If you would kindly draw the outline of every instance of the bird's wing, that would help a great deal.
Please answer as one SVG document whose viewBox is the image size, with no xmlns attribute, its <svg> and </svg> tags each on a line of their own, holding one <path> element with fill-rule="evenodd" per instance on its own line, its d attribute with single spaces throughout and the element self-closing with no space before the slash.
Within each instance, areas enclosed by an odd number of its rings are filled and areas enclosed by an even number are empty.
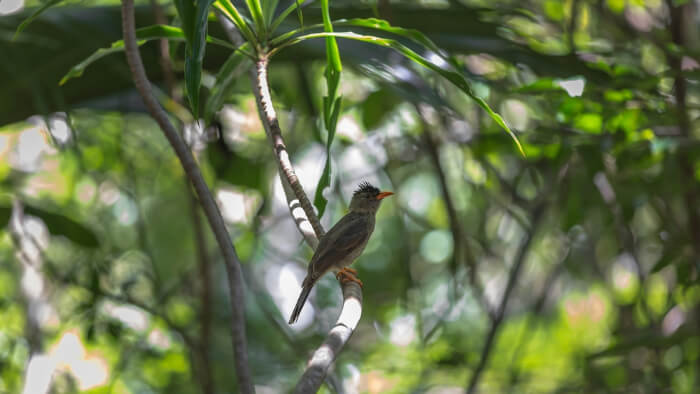
<svg viewBox="0 0 700 394">
<path fill-rule="evenodd" d="M 339 221 L 322 239 L 310 263 L 309 269 L 309 273 L 314 280 L 333 267 L 334 264 L 342 260 L 363 244 L 369 237 L 367 222 L 359 217 L 351 214 L 348 214 Z"/>
</svg>

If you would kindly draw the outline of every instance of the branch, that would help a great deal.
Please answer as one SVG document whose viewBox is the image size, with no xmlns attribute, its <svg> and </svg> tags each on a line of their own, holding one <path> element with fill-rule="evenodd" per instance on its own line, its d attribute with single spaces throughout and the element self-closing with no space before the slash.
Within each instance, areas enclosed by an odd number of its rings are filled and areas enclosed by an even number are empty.
<svg viewBox="0 0 700 394">
<path fill-rule="evenodd" d="M 482 373 L 487 365 L 496 336 L 504 317 L 509 300 L 525 261 L 538 226 L 544 211 L 544 203 L 540 203 L 534 210 L 532 222 L 532 229 L 526 235 L 519 249 L 508 279 L 507 284 L 502 299 L 492 323 L 485 342 L 479 362 L 469 382 L 466 392 L 468 394 L 475 393 Z"/>
<path fill-rule="evenodd" d="M 697 210 L 698 189 L 694 181 L 695 173 L 692 161 L 686 152 L 681 150 L 678 155 L 679 166 L 686 180 L 686 188 L 683 194 L 688 217 L 687 223 L 696 262 L 700 257 L 700 216 Z M 681 135 L 689 138 L 692 134 L 692 123 L 688 111 L 687 88 L 687 82 L 682 73 L 682 56 L 667 51 L 667 57 L 669 61 L 669 65 L 676 75 L 674 79 L 674 92 L 676 108 Z M 686 43 L 684 20 L 689 19 L 688 14 L 693 15 L 689 4 L 675 5 L 673 1 L 667 0 L 666 2 L 669 9 L 670 17 L 669 29 L 671 34 L 673 43 L 683 49 Z M 700 269 L 700 265 L 696 266 Z"/>
<path fill-rule="evenodd" d="M 252 73 L 255 86 L 254 91 L 259 113 L 266 132 L 272 144 L 277 159 L 282 183 L 291 213 L 300 231 L 311 248 L 315 250 L 319 240 L 325 233 L 316 214 L 295 173 L 285 146 L 271 97 L 267 75 L 268 60 L 263 53 L 256 63 L 256 68 Z M 338 320 L 329 333 L 323 344 L 316 350 L 307 364 L 306 370 L 300 379 L 295 389 L 295 393 L 314 393 L 318 391 L 329 369 L 359 323 L 362 310 L 362 292 L 360 286 L 352 281 L 341 284 L 344 302 Z"/>
<path fill-rule="evenodd" d="M 320 239 L 325 233 L 309 199 L 303 189 L 290 161 L 286 146 L 282 137 L 281 131 L 275 110 L 273 106 L 267 76 L 268 59 L 263 53 L 256 62 L 255 79 L 257 82 L 255 93 L 259 111 L 267 134 L 273 146 L 286 195 L 291 209 L 294 201 L 290 201 L 290 197 L 286 186 L 289 186 L 306 216 L 306 220 L 310 223 L 317 238 Z M 305 238 L 309 238 L 302 228 L 303 222 L 301 216 L 292 214 L 297 221 L 298 226 Z"/>
<path fill-rule="evenodd" d="M 220 212 L 212 195 L 191 152 L 168 119 L 165 111 L 161 108 L 153 95 L 136 43 L 133 0 L 122 0 L 122 25 L 127 59 L 136 88 L 139 92 L 149 112 L 159 125 L 175 152 L 187 176 L 194 188 L 223 255 L 228 276 L 231 307 L 231 330 L 233 349 L 239 390 L 244 393 L 255 393 L 247 358 L 247 343 L 245 329 L 244 300 L 243 285 L 240 263 Z"/>
<path fill-rule="evenodd" d="M 343 286 L 343 295 L 344 301 L 340 316 L 324 342 L 314 353 L 308 362 L 306 369 L 296 386 L 293 392 L 296 394 L 316 393 L 323 382 L 328 370 L 352 334 L 360 320 L 362 309 L 362 295 L 361 288 L 355 282 L 351 282 Z"/>
</svg>

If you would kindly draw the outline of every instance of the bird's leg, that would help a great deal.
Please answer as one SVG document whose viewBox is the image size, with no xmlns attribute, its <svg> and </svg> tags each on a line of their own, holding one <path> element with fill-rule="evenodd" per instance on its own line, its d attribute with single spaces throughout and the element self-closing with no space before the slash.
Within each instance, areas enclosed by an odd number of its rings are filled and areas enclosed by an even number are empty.
<svg viewBox="0 0 700 394">
<path fill-rule="evenodd" d="M 363 284 L 361 280 L 357 278 L 356 273 L 357 275 L 357 270 L 346 268 L 342 268 L 336 275 L 337 280 L 343 284 L 347 283 L 349 281 L 357 283 L 363 288 Z"/>
</svg>

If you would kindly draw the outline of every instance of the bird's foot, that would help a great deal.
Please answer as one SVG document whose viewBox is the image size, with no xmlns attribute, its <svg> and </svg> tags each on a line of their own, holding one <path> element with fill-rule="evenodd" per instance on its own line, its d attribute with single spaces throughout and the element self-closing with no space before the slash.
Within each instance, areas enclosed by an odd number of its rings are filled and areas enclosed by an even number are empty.
<svg viewBox="0 0 700 394">
<path fill-rule="evenodd" d="M 357 271 L 353 269 L 349 268 L 344 268 L 336 274 L 336 279 L 342 284 L 349 282 L 354 282 L 360 285 L 360 287 L 363 287 L 363 283 L 357 276 Z"/>
</svg>

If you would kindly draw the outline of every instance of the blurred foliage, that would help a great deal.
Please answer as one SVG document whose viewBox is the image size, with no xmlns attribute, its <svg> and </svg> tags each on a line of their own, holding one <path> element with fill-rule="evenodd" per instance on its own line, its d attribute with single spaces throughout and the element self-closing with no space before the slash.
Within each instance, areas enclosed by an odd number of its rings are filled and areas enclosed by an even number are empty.
<svg viewBox="0 0 700 394">
<path fill-rule="evenodd" d="M 456 86 L 388 49 L 338 38 L 343 70 L 335 97 L 339 97 L 337 120 L 329 103 L 325 39 L 308 40 L 278 53 L 271 62 L 270 81 L 287 147 L 307 193 L 328 202 L 322 222 L 327 229 L 345 213 L 352 190 L 364 179 L 398 193 L 379 210 L 376 231 L 355 267 L 364 283 L 364 317 L 321 392 L 463 393 L 479 370 L 479 392 L 699 392 L 700 386 L 700 43 L 698 2 L 613 0 L 467 1 L 332 1 L 331 19 L 376 18 L 422 33 L 449 55 L 443 65 L 466 76 L 475 95 L 501 115 L 522 142 L 524 158 L 498 124 Z M 89 55 L 121 38 L 118 1 L 67 2 L 43 11 L 15 37 L 15 31 L 37 8 L 0 16 L 0 71 L 4 77 L 0 93 L 0 262 L 0 393 L 22 392 L 31 380 L 27 374 L 39 354 L 54 359 L 53 392 L 236 392 L 229 328 L 229 295 L 220 256 L 205 220 L 200 220 L 178 161 L 133 91 L 123 54 L 105 56 L 60 87 L 59 80 Z M 205 37 L 181 24 L 174 3 L 161 4 L 169 23 L 184 27 L 186 43 L 169 43 L 176 86 L 168 87 L 156 39 L 140 46 L 146 67 L 162 101 L 177 120 L 219 202 L 244 268 L 250 365 L 260 392 L 286 392 L 294 383 L 337 316 L 342 295 L 331 276 L 320 281 L 298 325 L 285 324 L 310 255 L 290 217 L 245 71 L 252 64 L 225 47 L 209 45 L 201 64 L 201 92 L 185 82 L 192 69 L 185 59 Z M 279 1 L 276 13 L 263 1 L 261 29 L 288 9 L 279 33 L 323 23 L 320 3 Z M 221 129 L 199 127 L 173 110 L 189 103 Z M 398 33 L 390 37 L 435 63 L 443 58 Z M 150 3 L 137 7 L 137 26 L 158 24 Z M 227 37 L 211 13 L 207 33 L 214 39 Z M 325 192 L 316 190 L 328 157 L 329 183 Z"/>
</svg>

